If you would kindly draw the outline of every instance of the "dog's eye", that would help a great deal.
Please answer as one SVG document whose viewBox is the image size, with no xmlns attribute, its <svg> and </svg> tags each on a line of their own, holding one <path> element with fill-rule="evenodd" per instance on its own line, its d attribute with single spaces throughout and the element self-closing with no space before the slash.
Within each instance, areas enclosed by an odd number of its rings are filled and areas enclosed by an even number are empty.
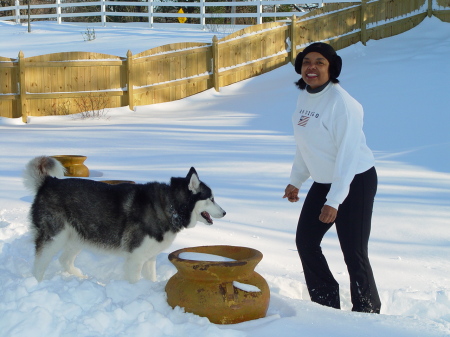
<svg viewBox="0 0 450 337">
<path fill-rule="evenodd" d="M 211 201 L 214 203 L 215 202 L 213 197 L 212 199 L 211 197 Z"/>
</svg>

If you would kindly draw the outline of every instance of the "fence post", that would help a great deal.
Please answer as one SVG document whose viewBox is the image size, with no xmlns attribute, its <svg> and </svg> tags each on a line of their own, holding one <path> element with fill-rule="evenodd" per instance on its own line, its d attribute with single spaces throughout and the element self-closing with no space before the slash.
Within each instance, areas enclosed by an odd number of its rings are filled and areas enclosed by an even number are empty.
<svg viewBox="0 0 450 337">
<path fill-rule="evenodd" d="M 361 23 L 361 41 L 364 46 L 366 46 L 367 39 L 366 20 L 366 16 L 367 0 L 361 0 L 361 9 L 360 13 Z"/>
<path fill-rule="evenodd" d="M 258 15 L 257 20 L 257 24 L 262 24 L 262 13 L 263 11 L 262 0 L 259 0 L 257 6 L 257 13 Z"/>
<path fill-rule="evenodd" d="M 290 32 L 291 48 L 290 57 L 291 63 L 294 64 L 297 55 L 296 50 L 295 28 L 295 26 L 296 17 L 295 13 L 292 17 L 291 27 Z"/>
<path fill-rule="evenodd" d="M 102 26 L 105 27 L 106 27 L 106 7 L 105 0 L 101 0 L 101 18 Z"/>
<path fill-rule="evenodd" d="M 202 27 L 202 30 L 206 30 L 206 11 L 205 0 L 200 0 L 200 13 L 201 17 L 200 19 L 200 23 Z"/>
<path fill-rule="evenodd" d="M 61 2 L 60 0 L 56 0 L 56 6 L 57 22 L 59 24 L 61 24 Z"/>
<path fill-rule="evenodd" d="M 153 0 L 148 0 L 148 7 L 149 23 L 150 28 L 153 28 L 153 23 L 154 21 L 153 16 L 154 8 L 153 4 Z"/>
<path fill-rule="evenodd" d="M 25 70 L 24 55 L 23 51 L 20 51 L 18 55 L 18 70 L 19 74 L 18 79 L 19 93 L 18 108 L 19 112 L 22 116 L 22 121 L 27 124 L 28 116 L 27 105 L 26 94 L 26 90 L 25 86 L 26 82 Z"/>
<path fill-rule="evenodd" d="M 427 13 L 428 17 L 432 17 L 433 13 L 433 0 L 428 0 L 428 11 Z"/>
<path fill-rule="evenodd" d="M 219 74 L 219 48 L 218 39 L 216 35 L 214 35 L 212 42 L 212 49 L 213 47 L 212 54 L 213 58 L 212 63 L 213 71 L 213 84 L 216 91 L 218 92 L 220 91 Z"/>
<path fill-rule="evenodd" d="M 15 15 L 16 19 L 15 20 L 16 24 L 20 24 L 20 4 L 19 0 L 15 0 Z"/>
<path fill-rule="evenodd" d="M 127 56 L 127 60 L 126 64 L 127 72 L 127 92 L 129 109 L 134 111 L 134 88 L 132 76 L 133 59 L 132 52 L 128 49 Z"/>
</svg>

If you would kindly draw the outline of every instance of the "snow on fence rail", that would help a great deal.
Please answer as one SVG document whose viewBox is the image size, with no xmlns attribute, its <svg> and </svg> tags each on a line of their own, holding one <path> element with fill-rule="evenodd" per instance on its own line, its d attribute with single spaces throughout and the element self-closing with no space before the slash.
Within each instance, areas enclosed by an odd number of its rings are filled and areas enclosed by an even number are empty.
<svg viewBox="0 0 450 337">
<path fill-rule="evenodd" d="M 81 99 L 84 107 L 88 101 L 94 109 L 96 105 L 111 107 L 147 105 L 177 100 L 214 87 L 217 91 L 222 87 L 269 71 L 293 61 L 298 53 L 308 44 L 315 41 L 327 41 L 338 50 L 361 41 L 364 45 L 369 39 L 379 39 L 399 34 L 416 26 L 427 16 L 435 15 L 444 21 L 450 22 L 450 0 L 439 0 L 435 3 L 430 0 L 376 0 L 357 3 L 331 4 L 318 9 L 298 19 L 293 15 L 291 22 L 272 22 L 247 27 L 218 40 L 215 36 L 211 43 L 182 43 L 170 44 L 148 50 L 134 55 L 129 51 L 125 57 L 86 52 L 71 52 L 50 54 L 26 58 L 21 51 L 16 59 L 0 57 L 0 116 L 14 118 L 21 117 L 25 123 L 28 116 L 37 116 L 79 113 Z"/>
</svg>

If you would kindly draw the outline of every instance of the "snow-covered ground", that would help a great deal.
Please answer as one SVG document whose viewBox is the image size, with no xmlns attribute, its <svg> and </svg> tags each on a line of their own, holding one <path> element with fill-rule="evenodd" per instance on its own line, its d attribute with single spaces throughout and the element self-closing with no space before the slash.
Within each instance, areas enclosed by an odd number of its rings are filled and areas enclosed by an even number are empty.
<svg viewBox="0 0 450 337">
<path fill-rule="evenodd" d="M 32 117 L 29 124 L 23 124 L 20 119 L 0 119 L 0 336 L 47 336 L 253 336 L 364 337 L 375 336 L 450 336 L 450 143 L 449 128 L 450 24 L 428 17 L 417 27 L 396 37 L 355 45 L 340 51 L 344 64 L 340 83 L 365 107 L 365 131 L 369 146 L 375 151 L 379 179 L 379 190 L 374 211 L 370 255 L 383 306 L 381 316 L 350 312 L 349 281 L 335 231 L 331 230 L 324 239 L 323 247 L 331 268 L 341 286 L 342 310 L 329 309 L 310 302 L 294 241 L 297 219 L 302 203 L 291 204 L 282 198 L 294 153 L 294 142 L 290 123 L 298 92 L 293 84 L 298 78 L 290 64 L 264 75 L 223 88 L 218 93 L 212 89 L 189 98 L 169 103 L 138 107 L 132 112 L 127 107 L 108 110 L 108 119 L 82 120 L 71 117 Z M 157 258 L 158 281 L 154 283 L 144 280 L 132 285 L 123 280 L 121 258 L 83 251 L 75 262 L 90 278 L 83 280 L 61 273 L 58 260 L 52 262 L 43 281 L 39 285 L 30 273 L 34 255 L 27 214 L 33 199 L 22 185 L 21 172 L 31 157 L 42 155 L 85 154 L 92 179 L 124 179 L 139 182 L 168 181 L 171 176 L 185 176 L 191 166 L 195 166 L 201 178 L 214 189 L 217 202 L 227 211 L 227 215 L 210 226 L 200 224 L 179 234 L 172 247 Z M 185 247 L 216 244 L 241 245 L 259 249 L 265 256 L 256 269 L 270 284 L 271 300 L 267 318 L 224 327 L 212 324 L 208 320 L 167 306 L 164 287 L 176 268 L 166 259 L 171 251 Z M 28 56 L 66 51 L 93 51 L 121 56 L 129 49 L 135 53 L 170 42 L 210 42 L 214 33 L 190 30 L 153 30 L 141 28 L 96 28 L 96 40 L 85 43 L 81 35 L 85 27 L 34 22 L 32 34 L 26 33 L 26 27 L 0 21 L 0 56 L 16 58 L 20 49 Z"/>
</svg>

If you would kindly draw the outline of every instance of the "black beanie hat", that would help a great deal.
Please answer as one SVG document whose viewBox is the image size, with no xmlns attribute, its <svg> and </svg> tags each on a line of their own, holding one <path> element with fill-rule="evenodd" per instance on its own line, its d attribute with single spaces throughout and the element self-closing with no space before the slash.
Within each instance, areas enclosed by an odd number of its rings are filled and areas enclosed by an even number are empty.
<svg viewBox="0 0 450 337">
<path fill-rule="evenodd" d="M 329 67 L 330 79 L 333 83 L 337 83 L 340 81 L 336 79 L 339 77 L 342 67 L 342 60 L 331 45 L 321 42 L 316 42 L 308 46 L 301 52 L 297 56 L 295 62 L 295 71 L 301 75 L 301 69 L 304 57 L 309 53 L 313 52 L 317 52 L 324 56 L 329 62 Z M 299 79 L 301 80 L 297 84 L 299 87 L 302 83 L 304 79 Z M 305 85 L 300 89 L 304 89 Z"/>
</svg>

